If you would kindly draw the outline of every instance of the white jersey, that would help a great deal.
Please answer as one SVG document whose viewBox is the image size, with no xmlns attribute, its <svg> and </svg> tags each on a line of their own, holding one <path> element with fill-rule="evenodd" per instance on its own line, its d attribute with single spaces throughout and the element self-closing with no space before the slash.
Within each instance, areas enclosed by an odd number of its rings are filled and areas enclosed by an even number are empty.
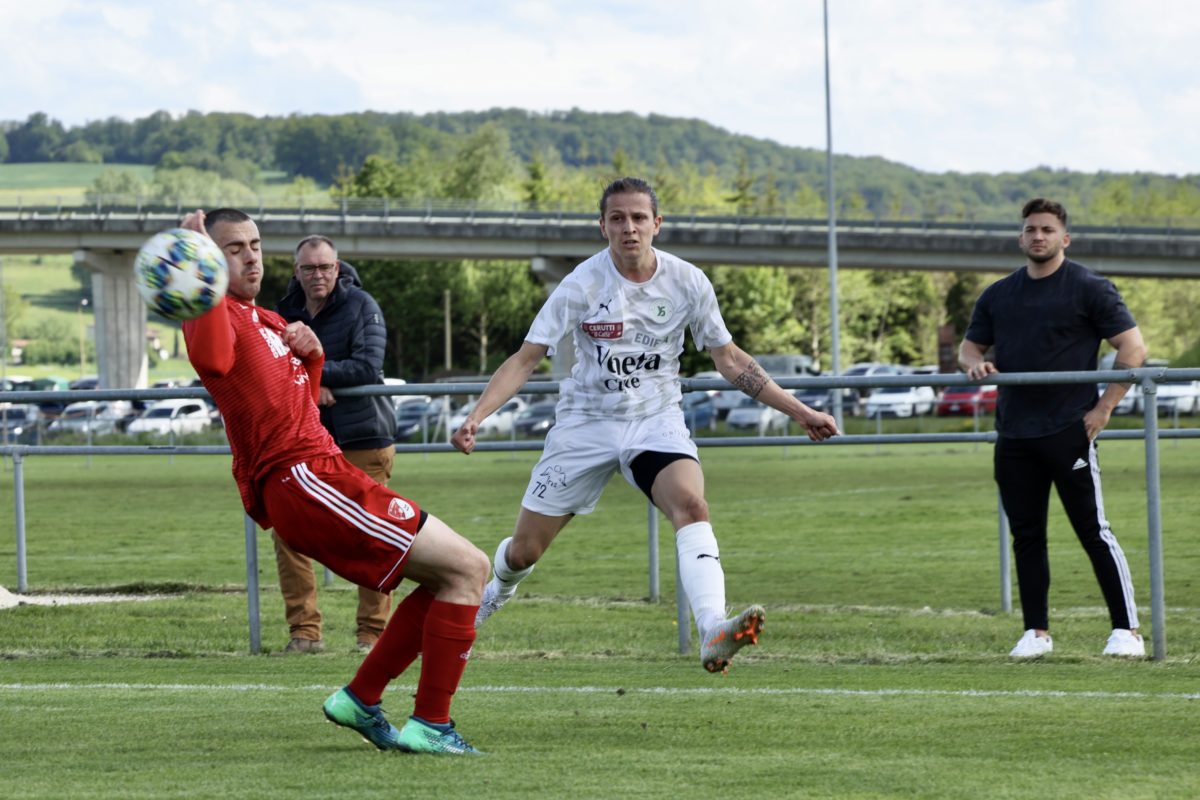
<svg viewBox="0 0 1200 800">
<path fill-rule="evenodd" d="M 573 335 L 576 363 L 569 378 L 562 380 L 557 411 L 560 420 L 573 415 L 629 420 L 647 416 L 680 404 L 679 359 L 683 349 L 685 328 L 690 328 L 695 346 L 701 350 L 725 345 L 733 340 L 722 319 L 711 282 L 697 267 L 672 255 L 655 249 L 657 267 L 651 279 L 639 284 L 621 276 L 607 248 L 578 265 L 552 293 L 536 317 L 525 340 L 550 347 L 551 354 L 568 331 Z"/>
</svg>

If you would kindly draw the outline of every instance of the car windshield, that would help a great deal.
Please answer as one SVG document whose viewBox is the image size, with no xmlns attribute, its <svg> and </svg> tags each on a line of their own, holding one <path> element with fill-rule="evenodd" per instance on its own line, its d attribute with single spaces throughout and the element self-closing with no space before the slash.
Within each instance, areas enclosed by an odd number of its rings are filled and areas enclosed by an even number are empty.
<svg viewBox="0 0 1200 800">
<path fill-rule="evenodd" d="M 895 386 L 893 387 L 883 387 L 877 390 L 880 394 L 906 394 L 912 391 L 912 387 Z"/>
<path fill-rule="evenodd" d="M 168 407 L 150 408 L 143 416 L 148 419 L 157 418 L 170 418 L 172 414 L 172 408 Z"/>
</svg>

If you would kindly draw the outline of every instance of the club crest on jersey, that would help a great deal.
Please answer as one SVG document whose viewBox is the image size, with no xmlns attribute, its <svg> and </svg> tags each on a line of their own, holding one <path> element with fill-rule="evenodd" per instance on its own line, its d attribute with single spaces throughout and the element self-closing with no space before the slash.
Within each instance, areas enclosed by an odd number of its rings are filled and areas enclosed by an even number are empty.
<svg viewBox="0 0 1200 800">
<path fill-rule="evenodd" d="M 657 298 L 649 301 L 649 317 L 652 322 L 658 324 L 665 323 L 669 321 L 673 315 L 674 309 L 673 305 L 669 300 L 661 298 Z"/>
<path fill-rule="evenodd" d="M 388 515 L 399 520 L 407 520 L 415 517 L 415 512 L 412 506 L 406 501 L 400 498 L 392 498 L 388 507 Z"/>
<path fill-rule="evenodd" d="M 607 340 L 619 339 L 623 333 L 623 322 L 585 322 L 581 323 L 581 329 L 590 337 L 594 339 Z"/>
</svg>

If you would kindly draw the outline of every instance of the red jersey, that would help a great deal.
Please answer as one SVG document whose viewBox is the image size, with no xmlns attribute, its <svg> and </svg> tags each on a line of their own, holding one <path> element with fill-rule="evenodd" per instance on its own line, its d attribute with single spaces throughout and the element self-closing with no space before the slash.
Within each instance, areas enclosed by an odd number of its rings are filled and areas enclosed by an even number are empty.
<svg viewBox="0 0 1200 800">
<path fill-rule="evenodd" d="M 223 416 L 233 457 L 232 470 L 246 510 L 264 530 L 272 525 L 262 503 L 259 482 L 271 471 L 292 466 L 313 457 L 341 454 L 334 440 L 321 423 L 316 402 L 324 357 L 303 361 L 280 338 L 288 325 L 281 315 L 227 295 L 223 302 L 202 317 L 182 323 L 189 359 Z"/>
</svg>

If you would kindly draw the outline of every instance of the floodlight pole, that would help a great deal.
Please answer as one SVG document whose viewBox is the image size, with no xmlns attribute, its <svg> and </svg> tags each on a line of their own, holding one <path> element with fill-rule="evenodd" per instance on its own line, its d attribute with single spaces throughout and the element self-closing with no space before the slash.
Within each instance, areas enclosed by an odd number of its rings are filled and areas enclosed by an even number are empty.
<svg viewBox="0 0 1200 800">
<path fill-rule="evenodd" d="M 838 267 L 835 198 L 832 150 L 831 100 L 828 31 L 828 0 L 823 0 L 825 106 L 827 146 L 826 150 L 828 233 L 828 251 L 830 294 L 831 336 L 830 341 L 831 357 L 830 368 L 833 375 L 840 375 L 840 344 L 838 282 Z M 842 390 L 833 391 L 833 413 L 839 429 L 843 427 Z"/>
</svg>

